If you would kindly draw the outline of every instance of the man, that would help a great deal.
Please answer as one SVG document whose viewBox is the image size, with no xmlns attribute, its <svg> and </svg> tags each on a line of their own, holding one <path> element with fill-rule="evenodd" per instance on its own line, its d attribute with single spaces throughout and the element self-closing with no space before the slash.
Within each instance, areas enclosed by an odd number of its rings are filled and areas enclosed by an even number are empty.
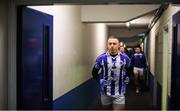
<svg viewBox="0 0 180 111">
<path fill-rule="evenodd" d="M 109 50 L 105 53 L 104 53 L 97 57 L 96 64 L 95 64 L 93 69 L 92 72 L 93 77 L 95 78 L 100 85 L 101 87 L 101 101 L 104 109 L 108 109 L 112 106 L 113 109 L 116 110 L 123 110 L 125 106 L 125 95 L 124 97 L 125 92 L 124 73 L 124 68 L 129 66 L 129 61 L 127 61 L 126 56 L 125 56 L 119 52 L 119 40 L 113 36 L 110 36 L 107 43 L 108 49 Z M 99 75 L 98 73 L 101 68 L 101 74 Z"/>
<path fill-rule="evenodd" d="M 140 48 L 139 46 L 135 48 L 135 54 L 132 56 L 131 61 L 131 65 L 132 65 L 135 78 L 136 93 L 139 93 L 140 87 L 140 80 L 142 80 L 143 79 L 144 69 L 147 68 L 148 64 L 147 66 L 147 61 L 145 56 L 141 51 L 141 46 Z"/>
<path fill-rule="evenodd" d="M 120 46 L 119 50 L 121 54 L 124 54 L 122 55 L 126 56 L 127 61 L 131 62 L 130 61 L 130 58 L 129 57 L 125 52 L 125 48 L 122 46 Z M 132 68 L 131 67 L 127 67 L 129 68 L 126 68 L 125 72 L 126 74 L 127 79 L 128 77 L 128 82 L 127 80 L 128 84 L 130 80 L 129 79 L 130 75 L 132 71 L 131 72 Z"/>
<path fill-rule="evenodd" d="M 119 50 L 121 53 L 122 54 L 128 57 L 126 58 L 129 59 L 130 62 L 130 60 L 128 56 L 125 52 L 125 48 L 122 46 L 120 46 Z"/>
</svg>

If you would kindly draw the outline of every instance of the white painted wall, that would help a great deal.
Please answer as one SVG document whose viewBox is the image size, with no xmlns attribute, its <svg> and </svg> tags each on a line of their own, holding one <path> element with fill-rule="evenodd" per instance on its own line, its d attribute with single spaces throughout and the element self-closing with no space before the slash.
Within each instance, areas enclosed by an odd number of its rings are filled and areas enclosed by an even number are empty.
<svg viewBox="0 0 180 111">
<path fill-rule="evenodd" d="M 17 70 L 16 64 L 17 66 L 17 55 L 16 57 L 17 53 L 16 54 L 17 50 L 17 8 L 16 4 L 14 0 L 7 0 L 9 1 L 7 13 L 8 13 L 8 108 L 9 110 L 13 110 L 16 109 L 17 105 L 17 92 L 16 94 L 17 90 L 16 91 L 17 87 L 17 82 L 16 77 L 17 73 L 15 72 L 17 72 L 16 68 Z"/>
<path fill-rule="evenodd" d="M 101 23 L 87 23 L 86 25 L 85 23 L 84 38 L 84 46 L 86 46 L 86 51 L 87 49 L 86 53 L 83 54 L 89 58 L 86 58 L 86 61 L 89 65 L 92 68 L 98 55 L 104 53 L 102 52 L 106 51 L 107 43 L 106 45 L 107 41 L 107 37 L 108 35 L 107 30 L 107 26 L 105 24 Z"/>
<path fill-rule="evenodd" d="M 5 109 L 3 110 L 7 109 L 7 82 L 8 84 L 7 79 L 8 76 L 7 75 L 7 15 L 8 17 L 6 10 L 7 12 L 8 7 L 7 2 L 4 0 L 2 1 L 0 1 L 0 110 Z"/>
<path fill-rule="evenodd" d="M 105 24 L 85 24 L 81 23 L 81 6 L 77 6 L 69 5 L 70 6 L 62 5 L 56 5 L 54 6 L 39 6 L 33 7 L 34 9 L 48 13 L 54 16 L 54 32 L 53 57 L 53 63 L 54 61 L 53 68 L 53 98 L 54 100 L 81 84 L 90 78 L 91 78 L 91 73 L 92 67 L 95 62 L 95 57 L 96 59 L 97 55 L 105 51 L 106 47 L 106 28 Z"/>
</svg>

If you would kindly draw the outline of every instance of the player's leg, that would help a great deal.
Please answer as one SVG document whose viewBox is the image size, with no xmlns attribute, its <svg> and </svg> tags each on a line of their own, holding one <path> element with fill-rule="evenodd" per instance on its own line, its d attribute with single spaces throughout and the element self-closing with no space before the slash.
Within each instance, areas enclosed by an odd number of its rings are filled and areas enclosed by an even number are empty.
<svg viewBox="0 0 180 111">
<path fill-rule="evenodd" d="M 124 110 L 125 108 L 125 96 L 118 96 L 114 98 L 113 103 L 113 110 Z"/>
<path fill-rule="evenodd" d="M 143 80 L 144 76 L 144 69 L 143 68 L 139 68 L 139 70 L 140 80 Z"/>
<path fill-rule="evenodd" d="M 144 75 L 144 70 L 145 69 L 141 68 L 139 70 L 139 85 L 140 89 L 142 89 L 144 84 L 143 85 Z"/>
<path fill-rule="evenodd" d="M 138 82 L 139 77 L 138 70 L 135 66 L 133 71 L 134 73 L 134 80 L 136 89 L 136 93 L 139 93 L 139 80 Z"/>
<path fill-rule="evenodd" d="M 125 104 L 113 104 L 113 110 L 124 110 L 125 108 Z"/>
</svg>

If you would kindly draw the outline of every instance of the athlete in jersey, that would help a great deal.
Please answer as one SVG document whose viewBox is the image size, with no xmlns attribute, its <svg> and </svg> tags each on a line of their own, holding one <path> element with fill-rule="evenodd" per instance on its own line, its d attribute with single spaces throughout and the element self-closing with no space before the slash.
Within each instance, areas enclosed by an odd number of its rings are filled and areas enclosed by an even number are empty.
<svg viewBox="0 0 180 111">
<path fill-rule="evenodd" d="M 132 56 L 131 60 L 131 64 L 134 69 L 133 70 L 135 78 L 136 92 L 137 93 L 139 93 L 140 85 L 140 79 L 141 81 L 144 73 L 144 69 L 147 68 L 148 65 L 147 62 L 145 55 L 141 52 L 141 48 L 140 47 L 136 47 L 135 50 L 136 53 Z"/>
<path fill-rule="evenodd" d="M 124 96 L 126 89 L 126 85 L 124 81 L 125 77 L 125 73 L 124 71 L 125 67 L 128 67 L 130 62 L 126 57 L 126 56 L 120 53 L 118 49 L 119 47 L 119 42 L 117 38 L 109 38 L 108 41 L 108 51 L 105 53 L 104 53 L 97 57 L 96 62 L 96 63 L 94 66 L 92 73 L 93 76 L 101 86 L 101 100 L 103 105 L 106 105 L 113 104 L 113 109 L 122 109 L 122 107 L 121 106 L 125 104 L 125 96 Z M 101 72 L 99 75 L 98 73 L 101 68 Z"/>
<path fill-rule="evenodd" d="M 107 85 L 103 86 L 102 94 L 109 95 L 124 95 L 125 93 L 125 84 L 124 82 L 125 78 L 125 74 L 124 69 L 129 66 L 130 61 L 126 61 L 128 60 L 125 55 L 124 55 L 120 53 L 114 57 L 109 54 L 109 52 L 105 52 L 107 53 L 101 55 L 97 58 L 96 63 L 94 67 L 96 70 L 100 70 L 101 68 L 101 76 L 97 80 L 100 84 L 100 80 L 105 79 L 103 80 L 107 80 Z M 94 77 L 99 75 L 96 73 L 94 73 Z"/>
<path fill-rule="evenodd" d="M 140 52 L 141 53 L 136 53 L 132 56 L 131 60 L 131 64 L 133 67 L 142 68 L 147 68 L 147 62 L 146 58 L 144 54 Z"/>
<path fill-rule="evenodd" d="M 120 46 L 119 50 L 121 53 L 122 54 L 127 57 L 125 58 L 129 60 L 126 61 L 130 61 L 130 59 L 126 53 L 125 52 L 125 48 L 122 46 Z"/>
<path fill-rule="evenodd" d="M 125 74 L 127 77 L 126 81 L 128 84 L 130 80 L 129 76 L 130 77 L 131 72 L 129 72 L 133 69 L 131 67 L 127 67 L 125 71 L 126 74 Z M 124 46 L 120 46 L 119 50 L 122 55 L 123 53 L 124 57 L 125 55 L 127 60 L 125 61 L 130 61 L 130 60 L 129 56 L 125 53 L 125 47 Z"/>
</svg>

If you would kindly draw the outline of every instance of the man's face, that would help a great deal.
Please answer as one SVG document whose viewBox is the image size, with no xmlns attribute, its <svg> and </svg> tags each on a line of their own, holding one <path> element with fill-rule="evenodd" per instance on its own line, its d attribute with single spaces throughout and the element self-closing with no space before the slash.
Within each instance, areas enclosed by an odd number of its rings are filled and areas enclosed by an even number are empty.
<svg viewBox="0 0 180 111">
<path fill-rule="evenodd" d="M 118 53 L 119 43 L 119 41 L 115 38 L 112 38 L 108 39 L 108 51 L 111 53 L 109 54 L 116 55 Z"/>
<path fill-rule="evenodd" d="M 123 53 L 124 53 L 124 47 L 120 47 L 120 52 Z"/>
<path fill-rule="evenodd" d="M 135 47 L 135 52 L 137 53 L 141 53 L 139 52 L 141 51 L 139 47 L 137 47 L 136 49 Z"/>
</svg>

